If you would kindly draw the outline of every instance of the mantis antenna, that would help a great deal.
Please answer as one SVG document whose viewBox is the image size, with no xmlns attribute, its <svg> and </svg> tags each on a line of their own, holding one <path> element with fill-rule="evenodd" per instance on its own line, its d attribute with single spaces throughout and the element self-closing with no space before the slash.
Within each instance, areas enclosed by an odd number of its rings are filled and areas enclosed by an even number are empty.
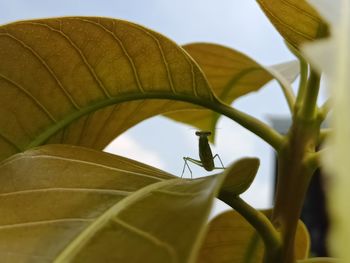
<svg viewBox="0 0 350 263">
<path fill-rule="evenodd" d="M 184 163 L 183 169 L 182 171 L 181 178 L 183 177 L 186 167 L 187 167 L 190 173 L 192 179 L 192 171 L 188 163 L 189 162 L 193 163 L 201 167 L 208 171 L 211 171 L 215 169 L 225 169 L 225 168 L 219 155 L 217 153 L 213 156 L 208 140 L 208 136 L 210 136 L 212 132 L 208 131 L 196 131 L 196 133 L 195 133 L 199 138 L 199 156 L 200 160 L 198 160 L 188 157 L 183 157 Z M 222 167 L 215 167 L 214 159 L 217 157 L 219 159 L 221 166 Z"/>
</svg>

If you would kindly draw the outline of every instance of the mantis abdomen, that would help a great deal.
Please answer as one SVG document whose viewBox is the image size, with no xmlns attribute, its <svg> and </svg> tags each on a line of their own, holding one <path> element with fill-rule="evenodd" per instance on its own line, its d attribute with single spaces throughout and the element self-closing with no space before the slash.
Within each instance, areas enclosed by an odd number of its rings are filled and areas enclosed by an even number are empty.
<svg viewBox="0 0 350 263">
<path fill-rule="evenodd" d="M 209 145 L 207 136 L 200 136 L 199 139 L 199 156 L 204 169 L 208 171 L 212 171 L 214 168 L 214 164 L 213 157 L 211 149 Z"/>
</svg>

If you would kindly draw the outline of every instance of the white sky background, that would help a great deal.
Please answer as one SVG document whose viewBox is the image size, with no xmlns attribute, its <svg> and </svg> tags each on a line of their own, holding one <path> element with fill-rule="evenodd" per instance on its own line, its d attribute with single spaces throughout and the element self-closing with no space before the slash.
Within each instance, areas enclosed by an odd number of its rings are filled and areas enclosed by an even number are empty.
<svg viewBox="0 0 350 263">
<path fill-rule="evenodd" d="M 145 0 L 29 0 L 0 0 L 0 23 L 2 24 L 24 19 L 74 15 L 95 16 L 103 16 L 124 19 L 138 23 L 161 33 L 180 44 L 184 44 L 192 42 L 212 42 L 228 46 L 243 52 L 262 64 L 267 65 L 275 64 L 293 59 L 280 37 L 263 14 L 255 0 Z M 161 117 L 156 117 L 139 124 L 120 137 L 107 149 L 150 164 L 180 176 L 183 165 L 182 156 L 188 156 L 198 158 L 197 145 L 198 138 L 194 135 L 194 130 Z M 270 206 L 271 202 L 272 177 L 274 169 L 273 151 L 268 145 L 252 134 L 231 121 L 222 117 L 218 124 L 216 147 L 212 148 L 214 153 L 218 153 L 226 166 L 233 161 L 244 156 L 258 156 L 261 160 L 261 165 L 257 178 L 249 191 L 243 196 L 248 202 L 256 207 L 263 208 Z M 288 116 L 288 109 L 279 87 L 275 82 L 260 91 L 237 101 L 235 105 L 238 109 L 245 111 L 267 122 L 270 116 Z M 195 175 L 207 174 L 200 169 L 193 169 Z"/>
</svg>

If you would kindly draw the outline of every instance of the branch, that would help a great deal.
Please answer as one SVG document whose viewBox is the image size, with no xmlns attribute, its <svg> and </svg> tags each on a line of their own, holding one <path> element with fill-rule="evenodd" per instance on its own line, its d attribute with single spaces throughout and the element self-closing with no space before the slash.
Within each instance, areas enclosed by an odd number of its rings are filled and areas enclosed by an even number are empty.
<svg viewBox="0 0 350 263">
<path fill-rule="evenodd" d="M 266 254 L 272 253 L 277 250 L 281 247 L 281 240 L 279 232 L 275 229 L 270 220 L 262 213 L 252 207 L 239 197 L 228 196 L 224 194 L 220 194 L 219 198 L 234 209 L 238 211 L 256 230 L 259 234 L 264 242 Z"/>
<path fill-rule="evenodd" d="M 329 128 L 324 128 L 326 129 L 321 129 L 319 137 L 318 145 L 322 144 L 329 136 L 333 131 L 333 129 Z"/>
<path fill-rule="evenodd" d="M 298 109 L 299 109 L 302 103 L 303 98 L 305 93 L 307 83 L 308 71 L 308 65 L 306 61 L 303 57 L 298 50 L 297 50 L 292 46 L 290 44 L 286 43 L 287 46 L 292 53 L 298 58 L 300 65 L 300 78 L 298 91 L 296 100 L 295 104 L 295 108 Z"/>
<path fill-rule="evenodd" d="M 319 115 L 321 119 L 321 120 L 325 120 L 326 119 L 328 114 L 332 108 L 331 107 L 331 100 L 329 99 L 320 107 L 319 111 Z"/>
<path fill-rule="evenodd" d="M 274 129 L 263 122 L 259 120 L 254 117 L 247 114 L 231 107 L 222 103 L 223 104 L 217 105 L 213 109 L 233 120 L 239 124 L 252 132 L 261 138 L 273 147 L 278 152 L 284 140 L 284 136 L 283 136 Z"/>
<path fill-rule="evenodd" d="M 326 148 L 325 148 L 313 153 L 308 154 L 306 159 L 305 162 L 309 167 L 315 170 L 320 167 L 321 167 L 321 161 L 322 155 L 324 155 L 327 150 Z"/>
<path fill-rule="evenodd" d="M 320 76 L 315 70 L 311 69 L 310 75 L 304 94 L 302 103 L 300 106 L 300 117 L 303 119 L 309 120 L 315 118 L 317 106 L 317 100 L 319 91 L 320 81 Z"/>
<path fill-rule="evenodd" d="M 278 82 L 282 89 L 283 93 L 285 97 L 291 113 L 293 113 L 293 111 L 295 104 L 296 100 L 295 95 L 291 86 L 289 83 L 284 83 L 284 82 L 277 79 Z"/>
</svg>

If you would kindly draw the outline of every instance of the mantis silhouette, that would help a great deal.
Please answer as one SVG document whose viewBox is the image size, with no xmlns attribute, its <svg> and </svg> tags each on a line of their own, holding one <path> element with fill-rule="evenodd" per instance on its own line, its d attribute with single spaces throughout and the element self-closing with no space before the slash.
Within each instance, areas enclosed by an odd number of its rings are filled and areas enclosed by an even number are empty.
<svg viewBox="0 0 350 263">
<path fill-rule="evenodd" d="M 199 156 L 200 160 L 198 160 L 188 157 L 183 157 L 184 161 L 184 166 L 182 171 L 181 178 L 183 177 L 185 170 L 186 166 L 187 167 L 190 173 L 192 179 L 192 171 L 188 163 L 189 162 L 193 163 L 204 168 L 205 170 L 210 171 L 214 170 L 215 169 L 225 169 L 221 159 L 218 154 L 213 155 L 210 146 L 208 142 L 208 138 L 211 134 L 211 132 L 209 131 L 196 131 L 195 135 L 199 136 Z M 222 167 L 215 167 L 214 159 L 217 157 L 218 158 L 220 162 Z"/>
</svg>

